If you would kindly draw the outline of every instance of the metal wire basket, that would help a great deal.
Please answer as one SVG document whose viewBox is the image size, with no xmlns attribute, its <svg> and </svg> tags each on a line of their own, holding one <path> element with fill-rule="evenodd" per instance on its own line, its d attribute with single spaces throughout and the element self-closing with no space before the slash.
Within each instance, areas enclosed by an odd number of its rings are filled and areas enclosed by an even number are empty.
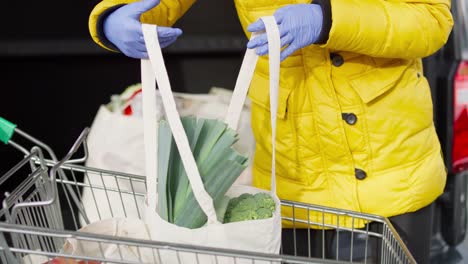
<svg viewBox="0 0 468 264">
<path fill-rule="evenodd" d="M 88 129 L 83 132 L 66 156 L 61 161 L 57 160 L 52 150 L 43 143 L 16 128 L 15 132 L 31 141 L 35 146 L 29 151 L 9 139 L 4 141 L 22 151 L 26 155 L 18 164 L 0 178 L 0 188 L 7 182 L 14 182 L 16 187 L 10 192 L 5 194 L 0 212 L 0 259 L 3 263 L 168 263 L 161 260 L 162 255 L 173 254 L 172 263 L 416 263 L 388 219 L 382 217 L 337 209 L 282 200 L 282 211 L 287 212 L 283 217 L 283 224 L 289 228 L 283 228 L 283 241 L 280 254 L 270 254 L 165 243 L 143 239 L 78 232 L 81 227 L 104 219 L 115 218 L 141 218 L 146 187 L 145 177 L 81 166 L 76 164 L 84 161 L 87 155 L 86 140 Z M 94 252 L 67 253 L 63 246 L 71 241 L 80 248 L 92 247 Z M 85 158 L 71 159 L 81 146 L 83 146 Z M 110 247 L 117 252 L 110 258 L 105 254 Z M 312 212 L 323 217 L 310 218 Z M 50 157 L 45 158 L 43 151 Z"/>
</svg>

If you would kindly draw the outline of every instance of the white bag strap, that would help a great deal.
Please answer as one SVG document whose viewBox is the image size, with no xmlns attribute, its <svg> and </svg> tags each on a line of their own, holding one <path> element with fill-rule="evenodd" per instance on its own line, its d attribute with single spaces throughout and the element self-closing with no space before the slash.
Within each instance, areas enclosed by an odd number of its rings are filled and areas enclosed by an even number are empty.
<svg viewBox="0 0 468 264">
<path fill-rule="evenodd" d="M 280 35 L 276 20 L 273 16 L 271 16 L 262 18 L 265 25 L 266 30 L 268 39 L 269 59 L 270 87 L 270 106 L 271 128 L 272 155 L 271 174 L 271 193 L 276 195 L 276 126 L 278 106 L 279 88 L 280 64 L 280 54 L 281 50 L 280 39 Z"/>
<path fill-rule="evenodd" d="M 252 49 L 247 49 L 240 70 L 235 86 L 228 110 L 227 115 L 225 121 L 228 126 L 233 130 L 237 130 L 238 125 L 247 95 L 255 70 L 258 59 L 258 55 L 256 54 L 256 50 Z M 257 34 L 252 34 L 253 39 Z"/>
<path fill-rule="evenodd" d="M 156 118 L 156 97 L 150 94 L 155 93 L 154 78 L 157 81 L 169 125 L 171 129 L 192 189 L 195 197 L 201 208 L 207 216 L 209 224 L 218 223 L 212 199 L 206 191 L 202 181 L 186 135 L 180 120 L 180 116 L 177 110 L 158 39 L 155 25 L 143 24 L 143 32 L 150 60 L 142 60 L 142 75 L 143 99 L 148 95 L 152 99 L 143 100 L 143 115 L 145 123 L 158 124 L 152 119 Z M 263 20 L 266 26 L 269 43 L 270 57 L 270 95 L 272 135 L 272 173 L 271 192 L 276 195 L 275 159 L 276 117 L 278 105 L 279 72 L 280 58 L 280 37 L 278 28 L 274 17 L 264 17 Z M 226 120 L 229 127 L 236 129 L 255 68 L 258 58 L 254 50 L 247 50 L 239 75 Z M 157 136 L 155 140 L 147 139 L 156 135 L 151 125 L 145 125 L 145 141 L 146 159 L 152 161 L 147 166 L 147 188 L 149 203 L 149 207 L 154 213 L 156 206 L 157 153 Z M 152 103 L 155 107 L 146 107 L 144 103 Z M 145 93 L 148 88 L 153 91 Z"/>
<path fill-rule="evenodd" d="M 142 24 L 142 28 L 146 44 L 149 57 L 151 63 L 146 63 L 144 59 L 141 67 L 147 67 L 152 66 L 160 92 L 167 118 L 170 127 L 182 160 L 186 172 L 195 197 L 201 208 L 207 216 L 208 220 L 208 224 L 213 224 L 218 222 L 212 199 L 205 189 L 202 181 L 199 172 L 180 118 L 172 92 L 168 76 L 158 39 L 157 32 L 157 25 Z M 157 171 L 152 168 L 147 175 L 147 179 L 153 178 L 150 182 L 155 183 L 153 179 L 157 179 Z M 147 189 L 155 194 L 148 193 L 148 198 L 156 198 L 156 186 L 148 186 Z M 144 83 L 154 82 L 154 76 L 144 75 L 142 81 Z M 146 141 L 147 137 L 145 135 L 145 148 L 153 147 L 157 147 L 152 140 Z M 155 136 L 154 131 L 146 130 L 145 126 L 145 134 L 148 133 L 150 138 Z M 150 159 L 150 163 L 157 163 L 157 159 Z M 143 110 L 149 110 L 149 107 L 143 106 Z M 149 113 L 156 117 L 156 111 Z M 143 91 L 143 97 L 148 96 Z M 148 69 L 141 72 L 146 73 Z M 153 121 L 148 119 L 143 122 L 149 121 Z M 150 142 L 151 146 L 146 145 Z M 143 99 L 143 103 L 147 102 Z"/>
<path fill-rule="evenodd" d="M 272 159 L 271 182 L 271 193 L 276 195 L 276 166 L 275 162 L 276 158 L 276 121 L 278 107 L 279 87 L 280 59 L 281 46 L 280 45 L 280 36 L 277 24 L 275 18 L 271 16 L 261 18 L 265 25 L 268 40 L 269 56 L 270 90 L 270 111 L 271 115 L 272 143 Z M 226 122 L 230 128 L 237 130 L 238 124 L 244 104 L 256 66 L 258 59 L 258 55 L 256 55 L 256 51 L 252 49 L 248 49 L 245 55 L 236 84 L 228 110 Z M 255 33 L 252 38 L 256 37 Z"/>
<path fill-rule="evenodd" d="M 141 67 L 142 89 L 142 110 L 144 125 L 144 138 L 146 175 L 147 195 L 148 205 L 152 212 L 147 215 L 153 215 L 156 209 L 157 193 L 157 171 L 158 161 L 157 163 L 158 155 L 158 129 L 157 104 L 155 77 L 151 67 L 151 62 L 148 60 L 141 60 Z"/>
</svg>

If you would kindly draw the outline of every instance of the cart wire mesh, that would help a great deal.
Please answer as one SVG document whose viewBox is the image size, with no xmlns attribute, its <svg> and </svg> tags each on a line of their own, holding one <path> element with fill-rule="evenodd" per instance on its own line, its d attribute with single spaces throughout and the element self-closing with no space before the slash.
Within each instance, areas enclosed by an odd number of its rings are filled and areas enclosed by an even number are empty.
<svg viewBox="0 0 468 264">
<path fill-rule="evenodd" d="M 29 151 L 22 150 L 26 157 L 0 178 L 0 186 L 9 181 L 17 183 L 19 179 L 24 179 L 10 192 L 5 194 L 0 212 L 0 260 L 4 263 L 62 263 L 53 261 L 68 259 L 75 261 L 66 263 L 415 263 L 410 253 L 387 218 L 338 209 L 282 200 L 283 225 L 289 227 L 283 229 L 282 248 L 280 254 L 271 254 L 165 243 L 143 239 L 78 232 L 79 229 L 92 223 L 112 218 L 126 219 L 130 218 L 141 219 L 146 191 L 146 177 L 76 165 L 75 163 L 84 161 L 87 155 L 86 138 L 89 130 L 85 129 L 68 154 L 59 162 L 49 148 L 44 150 L 53 158 L 48 159 L 44 157 L 42 148 L 34 147 Z M 81 146 L 85 150 L 84 158 L 71 159 Z M 66 247 L 72 244 L 78 249 L 72 254 L 66 251 Z M 106 253 L 110 248 L 115 251 L 111 259 Z"/>
</svg>

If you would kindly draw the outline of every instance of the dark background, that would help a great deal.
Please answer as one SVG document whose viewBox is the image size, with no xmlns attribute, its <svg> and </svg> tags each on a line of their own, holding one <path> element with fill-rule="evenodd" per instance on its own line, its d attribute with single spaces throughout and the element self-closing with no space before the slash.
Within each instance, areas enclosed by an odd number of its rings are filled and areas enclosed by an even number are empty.
<svg viewBox="0 0 468 264">
<path fill-rule="evenodd" d="M 83 129 L 91 124 L 100 105 L 109 101 L 111 94 L 118 94 L 129 85 L 140 82 L 140 69 L 139 60 L 131 59 L 119 54 L 106 51 L 92 41 L 88 31 L 88 17 L 92 9 L 99 1 L 77 1 L 50 0 L 25 2 L 10 1 L 3 6 L 0 18 L 0 67 L 1 92 L 0 116 L 17 124 L 20 128 L 50 145 L 60 158 L 64 155 Z M 184 35 L 172 46 L 164 50 L 166 62 L 174 91 L 198 93 L 205 92 L 212 86 L 233 88 L 245 47 L 246 40 L 236 15 L 233 1 L 204 0 L 197 3 L 189 11 L 176 25 L 184 30 Z M 0 145 L 0 175 L 21 159 L 22 155 L 11 147 Z"/>
</svg>

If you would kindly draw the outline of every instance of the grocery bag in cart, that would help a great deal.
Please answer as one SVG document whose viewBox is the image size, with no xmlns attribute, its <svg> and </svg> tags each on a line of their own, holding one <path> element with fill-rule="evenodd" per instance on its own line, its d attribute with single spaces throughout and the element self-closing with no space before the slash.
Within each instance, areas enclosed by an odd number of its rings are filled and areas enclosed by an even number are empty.
<svg viewBox="0 0 468 264">
<path fill-rule="evenodd" d="M 16 126 L 0 117 L 0 141 L 14 147 L 25 155 L 13 168 L 0 177 L 0 188 L 12 191 L 6 193 L 0 211 L 0 263 L 16 264 L 25 263 L 43 264 L 48 263 L 98 264 L 109 263 L 130 264 L 153 263 L 238 263 L 283 263 L 300 264 L 309 263 L 390 263 L 416 263 L 404 243 L 389 220 L 383 217 L 345 210 L 282 200 L 281 206 L 292 211 L 293 218 L 283 214 L 282 220 L 294 227 L 296 223 L 320 227 L 320 231 L 292 229 L 293 236 L 283 242 L 281 255 L 238 250 L 170 243 L 151 240 L 147 226 L 143 221 L 125 213 L 130 211 L 124 209 L 124 218 L 113 218 L 95 222 L 80 229 L 79 218 L 88 219 L 87 214 L 90 208 L 83 208 L 79 198 L 83 182 L 76 178 L 79 174 L 105 182 L 111 179 L 125 179 L 131 187 L 135 183 L 145 184 L 147 177 L 81 166 L 76 164 L 83 163 L 87 156 L 86 139 L 88 129 L 84 130 L 67 155 L 59 161 L 48 146 L 17 128 Z M 143 201 L 147 192 L 128 191 L 117 186 L 95 185 L 88 185 L 91 190 L 102 190 L 108 194 L 117 193 L 116 197 L 109 195 L 88 205 L 95 206 L 99 212 L 103 205 L 120 203 L 127 209 L 132 205 L 137 208 L 140 197 Z M 327 214 L 332 214 L 335 218 L 350 217 L 355 224 L 364 221 L 372 224 L 363 229 L 355 225 L 351 227 L 326 223 L 323 217 Z M 36 145 L 30 151 L 17 141 L 10 140 L 13 133 Z M 304 210 L 322 214 L 322 221 L 303 217 L 299 212 Z M 82 145 L 85 154 L 83 158 L 71 159 Z M 124 197 L 133 197 L 133 203 L 125 204 Z M 326 239 L 331 233 L 334 237 L 332 243 Z M 43 151 L 49 154 L 50 159 L 44 158 Z M 14 187 L 8 187 L 10 183 L 14 183 Z M 304 258 L 294 256 L 309 256 Z"/>
<path fill-rule="evenodd" d="M 141 84 L 135 84 L 126 88 L 122 95 L 111 95 L 111 102 L 100 106 L 95 116 L 87 142 L 89 150 L 89 156 L 86 162 L 86 166 L 138 175 L 145 175 L 145 164 L 144 153 L 140 152 L 143 147 L 143 125 L 141 105 Z M 219 119 L 224 117 L 228 109 L 232 91 L 224 88 L 212 87 L 208 93 L 204 94 L 174 93 L 175 101 L 181 116 L 194 115 L 205 118 Z M 254 141 L 250 121 L 250 102 L 246 102 L 243 108 L 238 129 L 240 138 L 235 147 L 238 151 L 252 155 L 254 150 Z M 158 116 L 165 113 L 163 107 L 160 103 L 157 107 Z M 158 101 L 161 96 L 157 90 Z"/>
<path fill-rule="evenodd" d="M 182 122 L 177 110 L 157 38 L 155 25 L 143 25 L 143 32 L 150 60 L 142 60 L 143 106 L 144 132 L 147 184 L 147 202 L 145 206 L 145 219 L 151 234 L 151 239 L 159 241 L 229 249 L 245 250 L 266 253 L 279 253 L 281 241 L 281 223 L 280 202 L 276 194 L 275 173 L 275 157 L 274 153 L 276 134 L 276 112 L 271 110 L 272 138 L 272 184 L 270 194 L 275 204 L 274 211 L 271 217 L 259 220 L 248 220 L 222 224 L 219 220 L 215 208 L 214 195 L 207 192 L 207 188 L 203 181 Z M 165 204 L 161 203 L 162 199 L 158 199 L 157 191 L 166 188 L 156 187 L 158 170 L 162 170 L 168 164 L 157 164 L 158 156 L 165 153 L 158 153 L 158 132 L 156 116 L 156 89 L 154 79 L 157 81 L 168 123 L 183 164 L 188 181 L 196 201 L 195 207 L 200 207 L 207 219 L 206 224 L 200 227 L 191 229 L 167 221 L 163 215 L 161 208 L 170 206 L 170 201 Z M 253 50 L 248 50 L 241 69 L 226 120 L 226 125 L 235 131 L 258 57 Z M 279 31 L 274 17 L 263 18 L 269 40 L 270 56 L 270 93 L 271 109 L 277 109 L 279 82 L 280 48 L 280 40 Z M 268 191 L 259 189 L 249 186 L 233 186 L 224 194 L 230 198 L 235 198 L 243 194 L 268 193 Z M 194 255 L 163 256 L 163 262 L 175 262 L 179 258 L 187 257 L 186 263 L 195 262 Z M 196 217 L 195 213 L 186 217 Z M 159 181 L 160 186 L 166 182 Z"/>
<path fill-rule="evenodd" d="M 89 155 L 85 166 L 138 175 L 145 175 L 145 166 L 143 134 L 143 123 L 141 105 L 141 83 L 129 87 L 120 95 L 113 96 L 112 102 L 99 108 L 91 127 L 87 142 L 89 150 Z M 205 118 L 223 118 L 227 112 L 232 91 L 222 88 L 213 87 L 208 94 L 196 94 L 174 93 L 177 108 L 182 116 L 193 114 Z M 138 216 L 137 208 L 131 206 L 134 202 L 132 197 L 123 196 L 124 206 L 120 203 L 106 204 L 101 204 L 99 211 L 94 208 L 94 200 L 106 199 L 109 195 L 111 200 L 120 199 L 119 193 L 107 193 L 103 190 L 83 188 L 82 202 L 85 207 L 89 208 L 87 217 L 92 222 L 111 217 Z M 250 102 L 246 102 L 242 110 L 238 128 L 239 139 L 234 146 L 240 153 L 246 153 L 249 157 L 253 156 L 255 144 L 250 122 Z M 145 184 L 137 183 L 130 185 L 128 181 L 107 179 L 102 183 L 100 178 L 84 178 L 84 185 L 104 185 L 108 188 L 117 188 L 128 191 L 146 192 Z M 239 177 L 236 182 L 240 184 L 251 184 L 251 164 Z M 160 103 L 157 107 L 157 115 L 159 116 L 165 111 Z M 139 209 L 143 207 L 143 201 L 139 199 Z M 157 97 L 160 101 L 160 95 L 157 90 Z M 83 218 L 81 224 L 86 224 Z M 124 207 L 130 208 L 125 211 Z M 131 115 L 125 114 L 131 112 Z"/>
</svg>

